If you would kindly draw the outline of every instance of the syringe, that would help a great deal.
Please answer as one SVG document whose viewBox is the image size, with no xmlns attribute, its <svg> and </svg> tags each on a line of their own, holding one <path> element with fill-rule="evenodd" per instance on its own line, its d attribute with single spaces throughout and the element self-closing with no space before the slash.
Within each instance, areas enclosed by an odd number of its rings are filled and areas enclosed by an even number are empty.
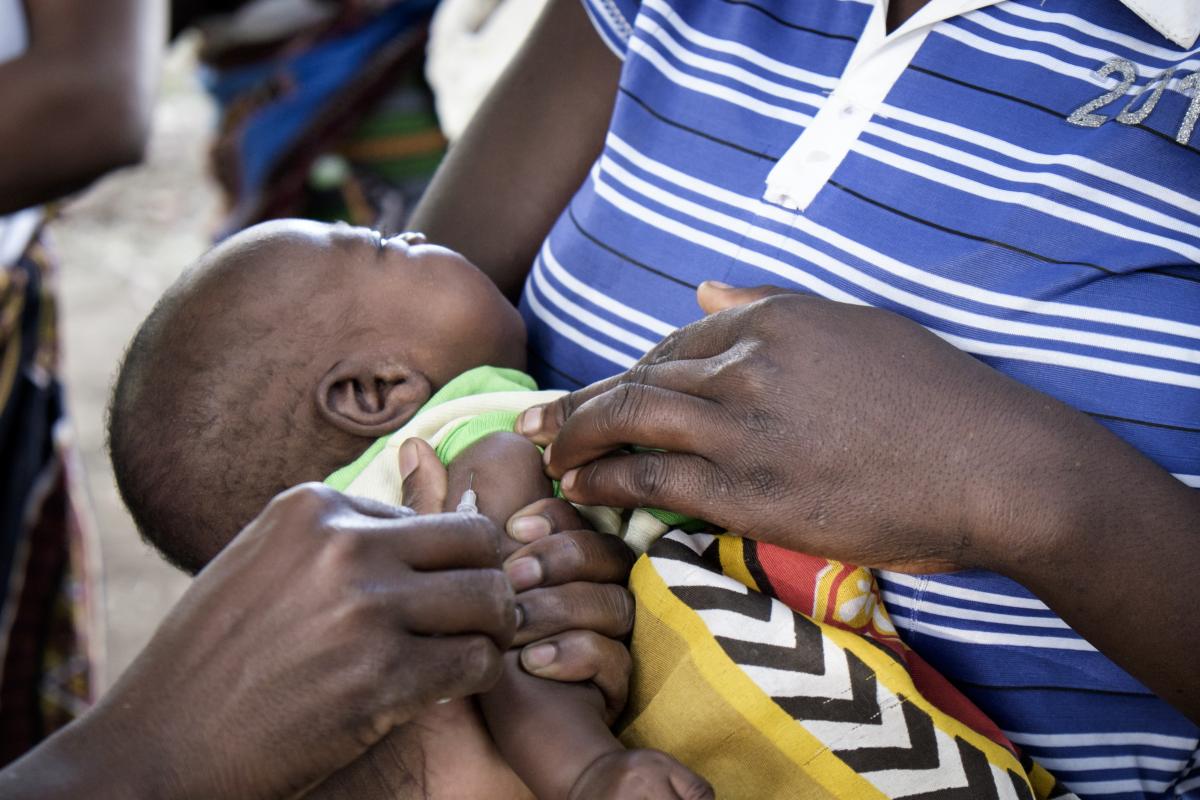
<svg viewBox="0 0 1200 800">
<path fill-rule="evenodd" d="M 459 504 L 456 508 L 456 512 L 461 513 L 478 513 L 477 500 L 477 494 L 472 490 L 473 480 L 473 472 L 469 477 L 467 488 L 461 497 Z"/>
</svg>

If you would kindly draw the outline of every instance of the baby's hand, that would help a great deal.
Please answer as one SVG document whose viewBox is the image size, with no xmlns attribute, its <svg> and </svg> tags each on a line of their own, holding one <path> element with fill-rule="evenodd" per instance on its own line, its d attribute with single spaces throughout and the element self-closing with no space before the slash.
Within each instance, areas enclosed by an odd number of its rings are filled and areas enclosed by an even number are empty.
<svg viewBox="0 0 1200 800">
<path fill-rule="evenodd" d="M 666 754 L 656 750 L 643 749 L 614 751 L 598 758 L 579 776 L 569 795 L 569 800 L 713 800 L 715 794 L 709 783 Z"/>
</svg>

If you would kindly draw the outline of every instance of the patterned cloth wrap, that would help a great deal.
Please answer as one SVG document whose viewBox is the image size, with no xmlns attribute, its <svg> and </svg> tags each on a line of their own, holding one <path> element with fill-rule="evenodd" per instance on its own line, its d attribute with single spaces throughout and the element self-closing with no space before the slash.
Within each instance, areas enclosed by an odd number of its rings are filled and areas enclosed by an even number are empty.
<svg viewBox="0 0 1200 800">
<path fill-rule="evenodd" d="M 96 573 L 93 532 L 74 502 L 79 496 L 59 380 L 53 264 L 42 242 L 36 237 L 15 264 L 0 265 L 0 767 L 10 762 L 82 713 L 95 700 L 99 654 L 98 599 L 90 580 Z"/>
<path fill-rule="evenodd" d="M 295 216 L 396 229 L 412 210 L 445 152 L 446 142 L 437 124 L 432 97 L 423 79 L 424 46 L 429 18 L 435 4 L 432 0 L 393 3 L 372 14 L 349 5 L 332 18 L 268 45 L 231 43 L 229 34 L 208 36 L 201 52 L 203 82 L 220 109 L 219 128 L 212 155 L 213 168 L 230 210 L 220 235 L 227 235 L 258 222 L 280 217 Z"/>
<path fill-rule="evenodd" d="M 617 728 L 625 745 L 665 750 L 710 780 L 722 798 L 926 798 L 974 800 L 1073 798 L 1050 774 L 1020 753 L 982 712 L 897 637 L 869 570 L 722 533 L 670 529 L 660 512 L 580 509 L 606 532 L 618 533 L 640 554 L 629 581 L 637 606 L 631 649 L 635 663 L 629 704 Z M 511 370 L 483 367 L 464 373 L 441 389 L 406 426 L 374 443 L 358 460 L 331 475 L 326 484 L 348 493 L 397 504 L 403 501 L 397 448 L 410 437 L 426 439 L 444 464 L 490 432 L 512 431 L 521 410 L 560 397 L 560 391 L 538 391 L 531 377 Z"/>
</svg>

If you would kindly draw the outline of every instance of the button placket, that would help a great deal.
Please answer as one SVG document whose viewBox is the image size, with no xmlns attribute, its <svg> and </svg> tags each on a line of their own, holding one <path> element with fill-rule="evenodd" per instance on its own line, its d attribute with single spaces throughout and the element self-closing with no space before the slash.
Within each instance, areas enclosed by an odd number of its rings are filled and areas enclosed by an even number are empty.
<svg viewBox="0 0 1200 800">
<path fill-rule="evenodd" d="M 767 202 L 802 212 L 832 177 L 903 72 L 911 62 L 935 24 L 950 17 L 996 3 L 1001 0 L 933 0 L 890 36 L 885 33 L 886 3 L 879 0 L 838 83 L 810 123 L 767 176 L 763 199 Z"/>
</svg>

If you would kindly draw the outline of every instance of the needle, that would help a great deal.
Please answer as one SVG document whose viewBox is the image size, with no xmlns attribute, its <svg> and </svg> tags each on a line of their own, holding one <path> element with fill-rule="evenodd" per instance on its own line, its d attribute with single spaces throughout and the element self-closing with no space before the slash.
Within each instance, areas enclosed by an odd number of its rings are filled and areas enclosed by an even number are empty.
<svg viewBox="0 0 1200 800">
<path fill-rule="evenodd" d="M 473 472 L 469 477 L 468 486 L 466 490 L 463 494 L 457 507 L 455 512 L 462 513 L 478 513 L 477 500 L 477 494 L 472 490 L 473 480 Z"/>
</svg>

